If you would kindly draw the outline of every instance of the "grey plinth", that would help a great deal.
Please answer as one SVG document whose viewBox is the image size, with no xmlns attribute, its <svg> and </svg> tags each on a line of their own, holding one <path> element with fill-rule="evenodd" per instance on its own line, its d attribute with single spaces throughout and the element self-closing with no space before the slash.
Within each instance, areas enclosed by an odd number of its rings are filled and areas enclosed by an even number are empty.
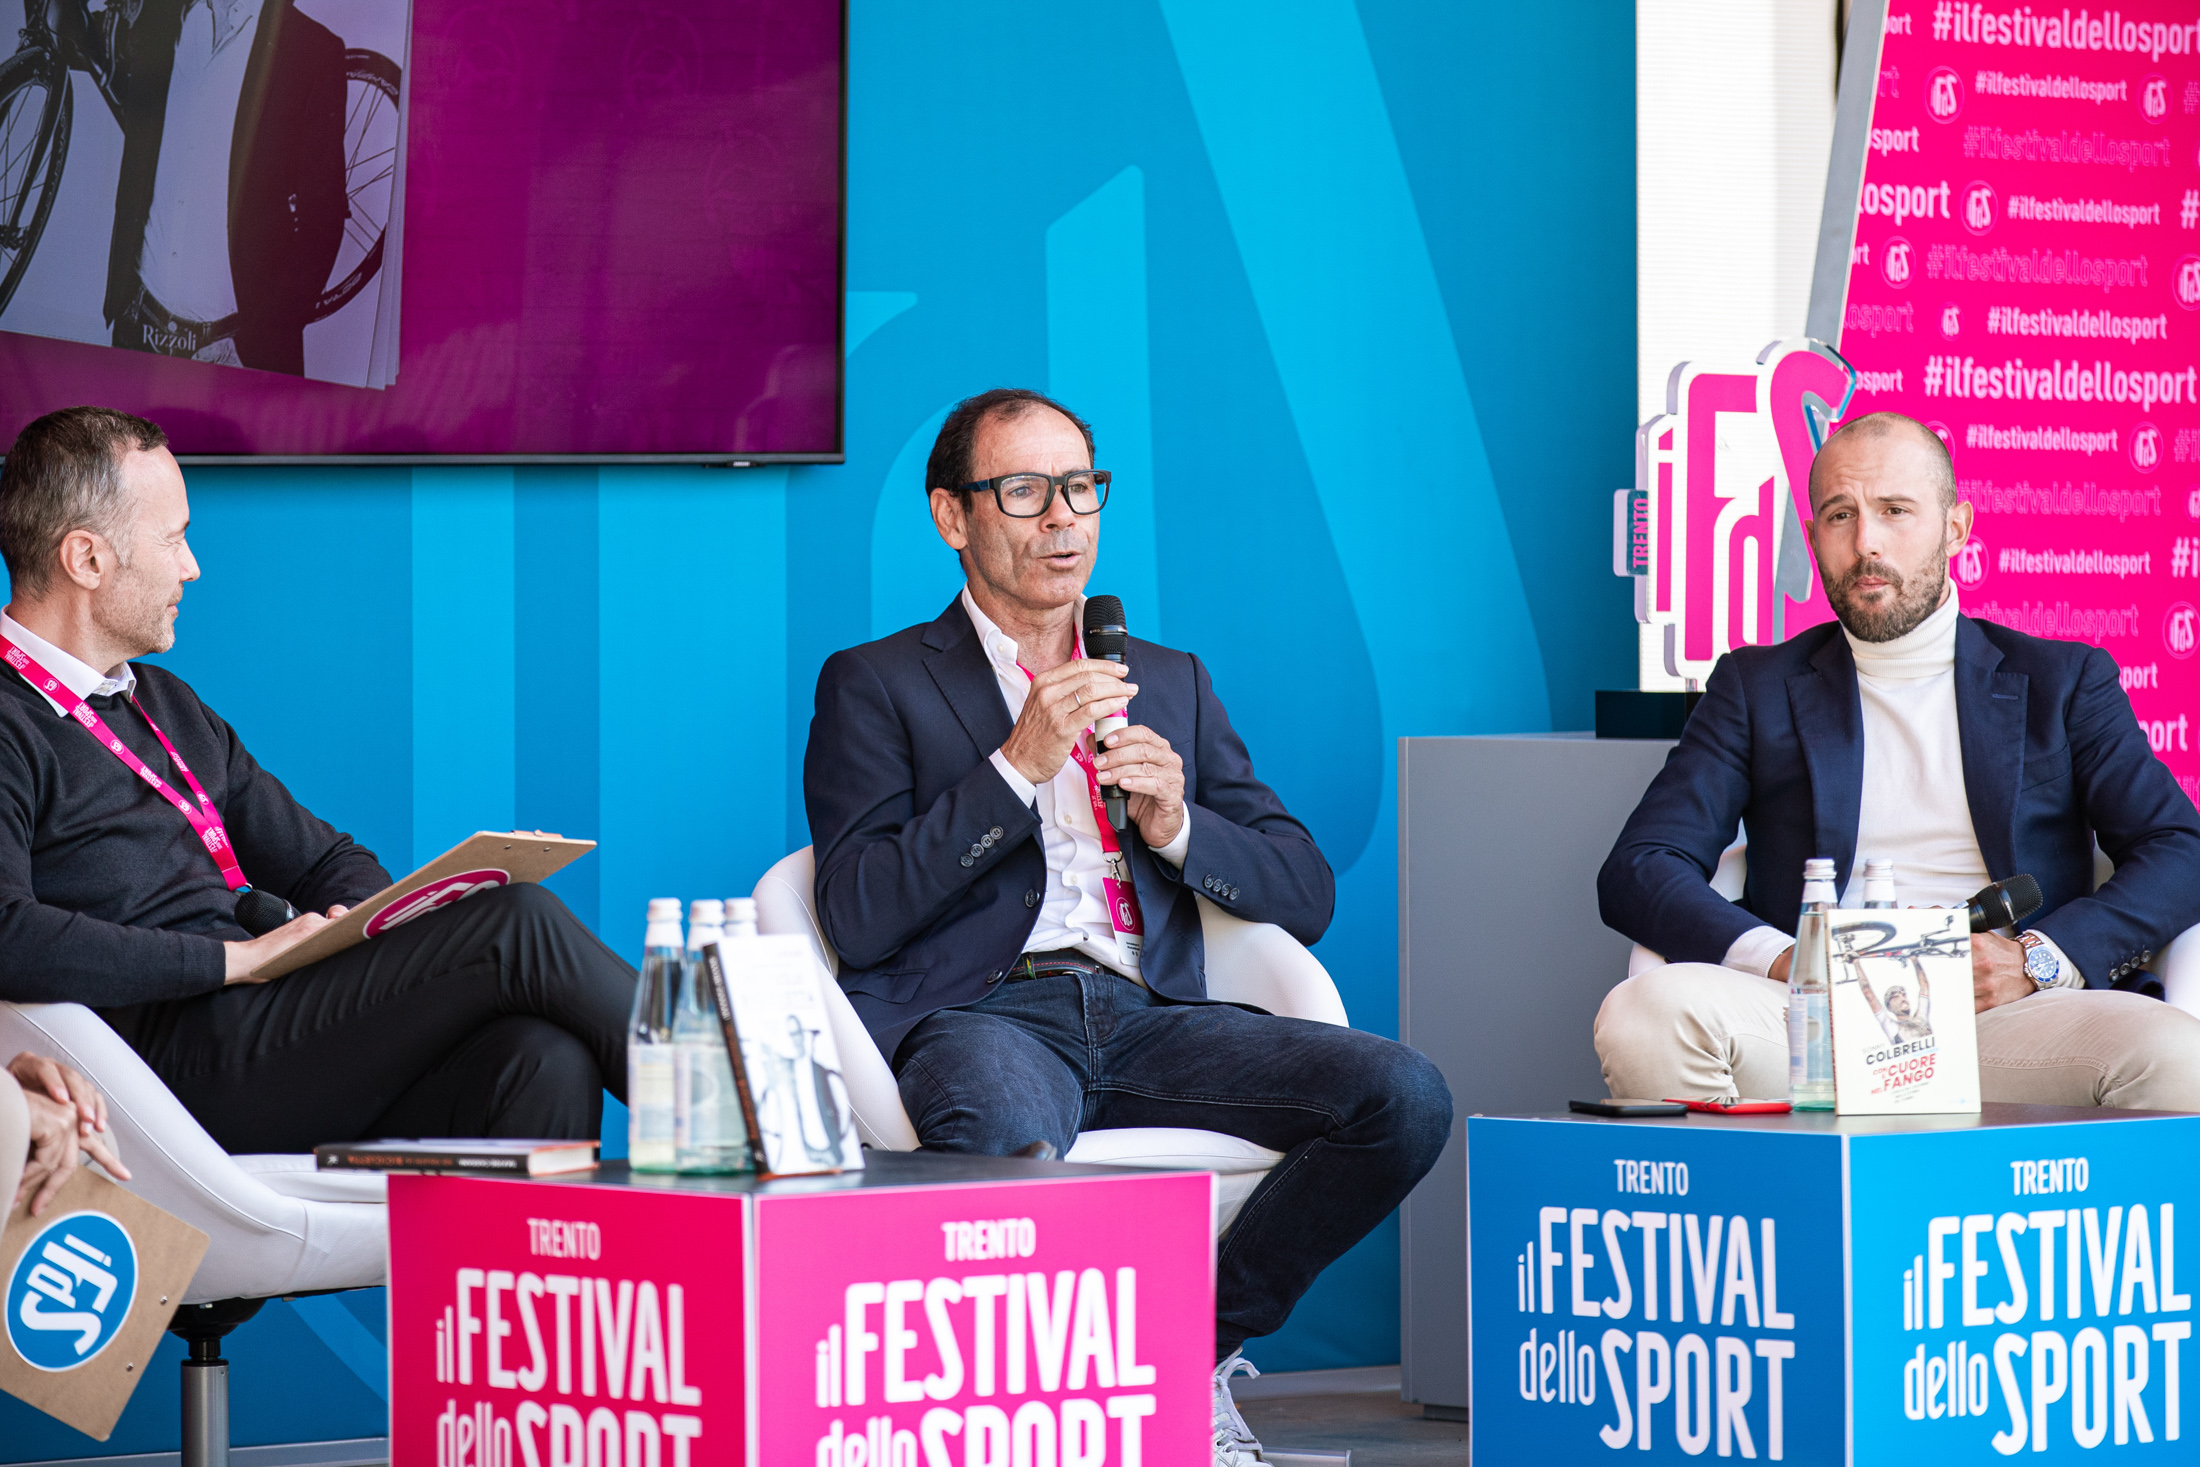
<svg viewBox="0 0 2200 1467">
<path fill-rule="evenodd" d="M 1621 827 L 1673 745 L 1665 741 L 1609 740 L 1564 734 L 1400 739 L 1399 749 L 1401 1037 L 1437 1062 L 1452 1087 L 1457 1114 L 1564 1112 L 1568 1099 L 1605 1094 L 1592 1042 L 1592 1021 L 1605 993 L 1625 975 L 1629 943 L 1598 920 L 1594 880 Z M 1463 1127 L 1458 1127 L 1440 1162 L 1403 1207 L 1402 1391 L 1406 1400 L 1463 1411 L 1468 1400 Z"/>
</svg>

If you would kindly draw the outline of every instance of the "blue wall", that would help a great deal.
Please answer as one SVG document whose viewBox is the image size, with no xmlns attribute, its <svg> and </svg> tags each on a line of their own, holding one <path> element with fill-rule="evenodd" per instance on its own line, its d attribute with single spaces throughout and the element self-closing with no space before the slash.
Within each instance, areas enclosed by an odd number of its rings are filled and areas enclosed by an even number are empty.
<svg viewBox="0 0 2200 1467">
<path fill-rule="evenodd" d="M 402 869 L 476 828 L 522 826 L 597 836 L 604 845 L 551 884 L 620 951 L 637 950 L 648 896 L 745 893 L 769 862 L 807 841 L 799 769 L 816 669 L 832 650 L 938 614 L 959 582 L 925 515 L 920 464 L 949 403 L 999 382 L 1047 386 L 1090 416 L 1118 485 L 1095 587 L 1122 595 L 1137 631 L 1200 653 L 1268 779 L 1316 833 L 1341 877 L 1339 916 L 1319 950 L 1362 1028 L 1396 1033 L 1395 737 L 1588 726 L 1594 688 L 1633 683 L 1629 588 L 1608 573 L 1609 493 L 1630 480 L 1634 361 L 1633 8 L 1608 1 L 1544 7 L 1395 0 L 1268 5 L 1145 0 L 1105 7 L 855 2 L 851 50 L 847 464 L 828 468 L 200 469 L 190 474 L 203 579 L 185 598 L 176 666 L 304 799 Z M 362 1343 L 383 1329 L 372 1293 L 269 1311 L 232 1341 L 238 1443 L 379 1434 L 379 1381 Z M 1397 1240 L 1388 1226 L 1326 1275 L 1283 1333 L 1249 1352 L 1265 1370 L 1386 1363 L 1397 1359 Z M 0 1461 L 174 1447 L 175 1387 L 164 1359 L 106 1448 L 0 1400 Z"/>
</svg>

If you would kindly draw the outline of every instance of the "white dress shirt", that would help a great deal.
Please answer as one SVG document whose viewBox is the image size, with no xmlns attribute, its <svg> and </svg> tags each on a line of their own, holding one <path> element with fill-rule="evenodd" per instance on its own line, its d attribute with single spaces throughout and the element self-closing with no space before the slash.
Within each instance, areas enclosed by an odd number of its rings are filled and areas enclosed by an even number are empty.
<svg viewBox="0 0 2200 1467">
<path fill-rule="evenodd" d="M 133 666 L 126 661 L 111 673 L 103 673 L 25 628 L 4 612 L 0 612 L 0 633 L 44 668 L 78 698 L 119 694 L 134 695 L 136 679 Z M 73 705 L 60 702 L 40 688 L 40 694 L 65 718 Z"/>
<path fill-rule="evenodd" d="M 262 0 L 193 0 L 183 14 L 167 97 L 161 144 L 139 269 L 144 286 L 170 311 L 201 322 L 217 321 L 237 310 L 229 247 L 232 150 L 242 92 Z"/>
<path fill-rule="evenodd" d="M 1863 905 L 1863 866 L 1869 858 L 1892 859 L 1898 903 L 1905 907 L 1960 907 L 1992 880 L 1980 851 L 1967 800 L 1954 672 L 1960 597 L 1952 581 L 1943 604 L 1908 634 L 1883 644 L 1860 640 L 1843 628 L 1857 669 L 1864 743 L 1863 778 L 1854 861 L 1839 905 L 1853 909 Z M 1766 924 L 1735 939 L 1723 965 L 1763 975 L 1795 939 Z M 2083 976 L 2044 932 L 2039 935 L 2063 966 L 2057 986 L 2083 986 Z"/>
<path fill-rule="evenodd" d="M 1024 951 L 1035 952 L 1074 949 L 1134 979 L 1140 978 L 1137 957 L 1119 950 L 1106 903 L 1104 854 L 1084 769 L 1072 757 L 1047 784 L 1035 786 L 997 749 L 990 762 L 1020 799 L 1036 807 L 1047 871 L 1045 895 Z M 1021 716 L 1031 681 L 1018 664 L 1019 646 L 982 612 L 966 587 L 960 600 L 977 633 L 1012 720 Z M 1166 846 L 1152 849 L 1154 855 L 1180 869 L 1189 847 L 1190 810 L 1187 804 L 1184 822 Z M 1079 741 L 1087 753 L 1093 749 L 1089 728 Z M 1083 598 L 1077 612 L 1081 626 Z"/>
</svg>

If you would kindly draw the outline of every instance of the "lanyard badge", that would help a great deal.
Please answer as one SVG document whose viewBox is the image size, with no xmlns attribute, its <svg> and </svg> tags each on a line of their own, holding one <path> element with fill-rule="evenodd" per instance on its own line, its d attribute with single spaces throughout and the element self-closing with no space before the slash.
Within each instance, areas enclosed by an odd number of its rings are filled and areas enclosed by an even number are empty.
<svg viewBox="0 0 2200 1467">
<path fill-rule="evenodd" d="M 239 925 L 257 936 L 297 916 L 284 899 L 252 887 L 245 876 L 216 807 L 177 749 L 133 697 L 129 698 L 191 790 L 195 803 L 172 788 L 115 734 L 84 698 L 78 698 L 30 655 L 0 635 L 0 656 L 39 690 L 59 703 L 75 698 L 67 715 L 86 729 L 121 762 L 182 814 L 222 873 L 226 884 L 237 896 L 236 911 Z"/>
<path fill-rule="evenodd" d="M 1106 872 L 1102 882 L 1106 904 L 1119 955 L 1127 967 L 1136 968 L 1140 963 L 1143 941 L 1143 918 L 1128 861 L 1107 815 L 1104 788 L 1099 782 L 1094 759 L 1081 738 L 1071 746 L 1070 757 L 1083 773 Z M 1030 682 L 1033 675 L 1019 662 L 1017 666 Z M 1077 657 L 1085 656 L 1081 642 L 1074 651 Z M 1083 734 L 1090 736 L 1094 730 L 1088 725 Z"/>
</svg>

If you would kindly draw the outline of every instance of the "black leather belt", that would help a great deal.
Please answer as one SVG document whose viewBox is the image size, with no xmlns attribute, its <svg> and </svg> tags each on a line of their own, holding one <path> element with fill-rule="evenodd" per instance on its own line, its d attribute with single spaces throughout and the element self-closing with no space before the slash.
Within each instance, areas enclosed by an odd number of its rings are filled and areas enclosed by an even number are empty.
<svg viewBox="0 0 2200 1467">
<path fill-rule="evenodd" d="M 1017 981 L 1070 973 L 1088 976 L 1113 975 L 1113 970 L 1073 948 L 1023 954 L 1004 976 L 1007 981 Z"/>
</svg>

